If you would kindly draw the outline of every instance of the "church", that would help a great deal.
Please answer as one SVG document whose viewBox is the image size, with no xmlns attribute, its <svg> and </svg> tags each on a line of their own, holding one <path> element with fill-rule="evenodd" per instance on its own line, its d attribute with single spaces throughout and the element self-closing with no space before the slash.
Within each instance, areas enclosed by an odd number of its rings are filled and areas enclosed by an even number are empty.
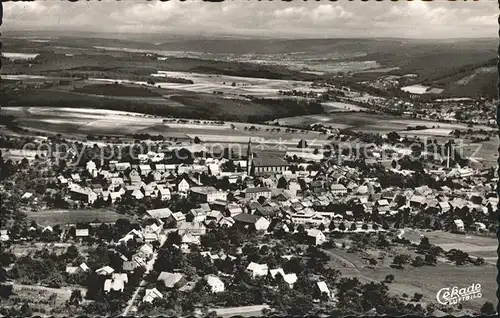
<svg viewBox="0 0 500 318">
<path fill-rule="evenodd" d="M 247 174 L 251 176 L 264 176 L 274 174 L 278 174 L 283 172 L 287 170 L 288 164 L 284 159 L 286 152 L 272 149 L 273 150 L 259 150 L 258 152 L 254 152 L 253 147 L 252 149 L 251 139 L 249 139 L 247 151 Z"/>
</svg>

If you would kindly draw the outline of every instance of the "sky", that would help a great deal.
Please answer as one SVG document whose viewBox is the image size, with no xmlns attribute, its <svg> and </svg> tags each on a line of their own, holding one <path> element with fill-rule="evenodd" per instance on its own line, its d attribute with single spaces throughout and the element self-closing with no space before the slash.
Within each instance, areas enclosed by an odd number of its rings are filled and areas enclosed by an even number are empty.
<svg viewBox="0 0 500 318">
<path fill-rule="evenodd" d="M 497 0 L 459 1 L 436 0 L 432 2 L 425 2 L 418 0 L 393 2 L 388 0 L 380 2 L 342 1 L 278 1 L 236 0 L 219 3 L 204 2 L 197 0 L 182 2 L 175 0 L 165 2 L 138 0 L 126 0 L 80 1 L 76 2 L 49 0 L 39 0 L 32 2 L 5 2 L 2 30 L 6 31 L 19 30 L 79 31 L 121 33 L 149 33 L 199 35 L 217 35 L 251 37 L 308 38 L 379 37 L 422 38 L 461 38 L 498 37 L 498 22 L 499 6 Z"/>
</svg>

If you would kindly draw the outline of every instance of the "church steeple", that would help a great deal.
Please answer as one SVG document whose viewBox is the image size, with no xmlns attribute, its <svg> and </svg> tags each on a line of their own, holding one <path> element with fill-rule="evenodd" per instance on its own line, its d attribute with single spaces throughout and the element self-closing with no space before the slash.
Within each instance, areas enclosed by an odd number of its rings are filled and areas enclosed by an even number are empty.
<svg viewBox="0 0 500 318">
<path fill-rule="evenodd" d="M 247 151 L 247 175 L 249 175 L 251 174 L 253 159 L 253 154 L 251 142 L 251 138 L 249 138 L 248 146 Z"/>
</svg>

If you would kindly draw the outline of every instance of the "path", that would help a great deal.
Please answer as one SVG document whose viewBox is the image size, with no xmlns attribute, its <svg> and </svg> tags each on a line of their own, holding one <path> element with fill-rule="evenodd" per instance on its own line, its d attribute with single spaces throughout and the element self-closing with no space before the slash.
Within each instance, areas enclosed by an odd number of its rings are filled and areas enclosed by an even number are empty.
<svg viewBox="0 0 500 318">
<path fill-rule="evenodd" d="M 142 279 L 139 285 L 136 289 L 133 295 L 130 300 L 129 300 L 125 309 L 122 315 L 123 317 L 127 316 L 135 301 L 140 291 L 146 283 L 144 279 Z M 158 251 L 155 251 L 151 260 L 147 262 L 145 266 L 146 270 L 143 277 L 147 275 L 152 270 L 155 263 L 158 255 Z M 162 235 L 160 238 L 160 246 L 162 246 L 166 240 L 166 236 Z"/>
</svg>

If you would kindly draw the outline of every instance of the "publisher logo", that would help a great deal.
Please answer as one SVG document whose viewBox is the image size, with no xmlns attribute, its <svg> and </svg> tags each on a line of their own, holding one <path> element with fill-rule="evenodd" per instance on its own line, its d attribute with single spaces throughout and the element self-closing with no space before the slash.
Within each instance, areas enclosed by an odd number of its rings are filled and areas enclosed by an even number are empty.
<svg viewBox="0 0 500 318">
<path fill-rule="evenodd" d="M 436 296 L 438 303 L 445 305 L 451 305 L 456 304 L 462 301 L 465 301 L 482 297 L 481 290 L 481 286 L 478 282 L 478 284 L 473 284 L 469 287 L 459 288 L 455 286 L 451 288 L 449 287 L 443 288 L 439 290 Z"/>
</svg>

